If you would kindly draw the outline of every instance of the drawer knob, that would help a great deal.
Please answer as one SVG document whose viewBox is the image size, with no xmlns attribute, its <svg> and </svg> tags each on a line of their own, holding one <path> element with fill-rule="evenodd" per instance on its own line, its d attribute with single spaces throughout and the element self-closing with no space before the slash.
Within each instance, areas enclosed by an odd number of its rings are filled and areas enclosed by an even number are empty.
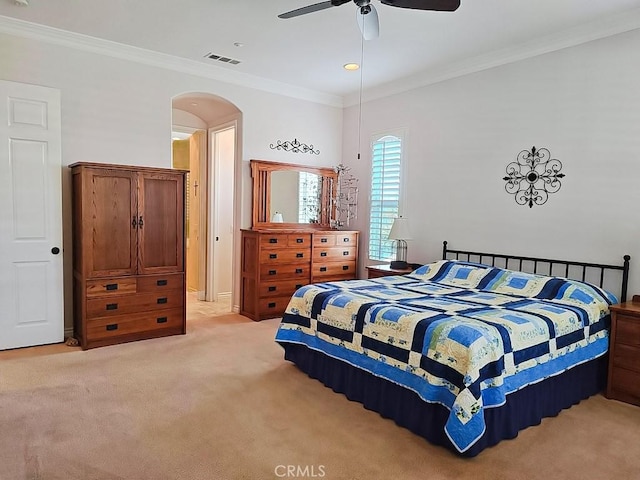
<svg viewBox="0 0 640 480">
<path fill-rule="evenodd" d="M 277 287 L 275 286 L 269 286 L 268 289 L 269 292 L 273 292 L 276 291 Z"/>
<path fill-rule="evenodd" d="M 304 256 L 304 254 L 302 253 L 297 253 L 296 256 L 296 258 L 303 258 Z"/>
<path fill-rule="evenodd" d="M 276 238 L 269 238 L 269 243 L 274 244 L 278 243 L 278 239 Z"/>
<path fill-rule="evenodd" d="M 296 287 L 294 288 L 298 289 L 302 288 L 303 285 L 301 284 L 296 284 Z"/>
<path fill-rule="evenodd" d="M 167 323 L 168 319 L 166 316 L 164 317 L 158 317 L 156 320 L 158 324 Z"/>
<path fill-rule="evenodd" d="M 157 304 L 166 304 L 167 302 L 167 297 L 162 297 L 157 299 Z"/>
<path fill-rule="evenodd" d="M 344 271 L 349 270 L 349 266 L 348 265 L 344 265 L 343 267 L 342 265 L 342 268 Z"/>
<path fill-rule="evenodd" d="M 106 290 L 109 291 L 113 291 L 118 289 L 118 284 L 116 283 L 114 284 L 106 284 Z"/>
<path fill-rule="evenodd" d="M 271 275 L 276 275 L 277 271 L 276 273 L 276 270 L 269 270 L 268 274 Z"/>
<path fill-rule="evenodd" d="M 295 271 L 295 273 L 297 273 L 298 274 L 303 272 L 303 269 L 299 268 L 298 267 Z"/>
<path fill-rule="evenodd" d="M 268 308 L 274 308 L 276 307 L 276 303 L 275 302 L 271 302 L 268 304 Z"/>
<path fill-rule="evenodd" d="M 320 255 L 321 257 L 325 257 L 327 256 L 327 252 L 321 252 Z"/>
<path fill-rule="evenodd" d="M 162 280 L 157 280 L 157 286 L 166 286 L 168 283 L 169 282 L 165 279 L 160 279 Z"/>
<path fill-rule="evenodd" d="M 269 257 L 271 259 L 277 259 L 277 254 L 270 254 Z"/>
<path fill-rule="evenodd" d="M 300 243 L 299 244 L 304 242 L 305 241 L 301 238 L 297 238 L 296 241 L 296 243 Z"/>
<path fill-rule="evenodd" d="M 323 272 L 327 271 L 327 267 L 320 267 L 320 271 Z"/>
<path fill-rule="evenodd" d="M 107 325 L 106 326 L 106 330 L 109 331 L 113 331 L 118 329 L 118 324 L 109 324 Z"/>
<path fill-rule="evenodd" d="M 117 303 L 113 303 L 111 304 L 106 304 L 106 310 L 116 310 L 118 309 L 118 305 Z"/>
<path fill-rule="evenodd" d="M 350 240 L 348 237 L 343 237 L 343 242 L 347 243 L 351 241 Z"/>
<path fill-rule="evenodd" d="M 326 238 L 321 238 L 320 242 L 323 243 L 327 243 L 328 241 L 328 239 Z"/>
<path fill-rule="evenodd" d="M 349 255 L 349 251 L 343 251 L 343 256 L 347 256 Z"/>
</svg>

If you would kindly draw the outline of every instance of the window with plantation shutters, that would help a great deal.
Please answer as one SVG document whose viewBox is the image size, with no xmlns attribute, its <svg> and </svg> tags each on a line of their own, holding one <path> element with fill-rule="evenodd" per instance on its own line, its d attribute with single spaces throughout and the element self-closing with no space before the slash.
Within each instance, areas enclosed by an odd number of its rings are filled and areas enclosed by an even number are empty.
<svg viewBox="0 0 640 480">
<path fill-rule="evenodd" d="M 320 209 L 319 200 L 321 192 L 320 176 L 316 174 L 302 171 L 304 172 L 299 172 L 299 194 L 298 196 L 299 202 L 298 209 L 298 223 L 314 223 L 319 221 Z"/>
<path fill-rule="evenodd" d="M 369 259 L 382 261 L 391 260 L 395 255 L 393 241 L 387 239 L 390 230 L 394 219 L 398 216 L 400 207 L 401 169 L 402 147 L 402 139 L 392 135 L 386 135 L 374 141 L 372 147 L 372 164 L 370 210 L 369 243 Z"/>
</svg>

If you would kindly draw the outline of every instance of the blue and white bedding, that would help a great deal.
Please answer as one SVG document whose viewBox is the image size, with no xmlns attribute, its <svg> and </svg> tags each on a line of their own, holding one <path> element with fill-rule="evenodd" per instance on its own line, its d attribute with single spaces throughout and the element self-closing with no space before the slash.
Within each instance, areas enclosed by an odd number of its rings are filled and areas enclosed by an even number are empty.
<svg viewBox="0 0 640 480">
<path fill-rule="evenodd" d="M 512 271 L 463 261 L 444 260 L 421 267 L 408 275 L 307 285 L 295 291 L 276 334 L 276 342 L 302 344 L 414 391 L 425 401 L 440 403 L 451 411 L 444 430 L 454 446 L 461 452 L 467 451 L 483 434 L 485 430 L 483 409 L 503 405 L 509 393 L 605 354 L 608 347 L 608 321 L 609 305 L 616 302 L 615 295 L 584 282 Z"/>
</svg>

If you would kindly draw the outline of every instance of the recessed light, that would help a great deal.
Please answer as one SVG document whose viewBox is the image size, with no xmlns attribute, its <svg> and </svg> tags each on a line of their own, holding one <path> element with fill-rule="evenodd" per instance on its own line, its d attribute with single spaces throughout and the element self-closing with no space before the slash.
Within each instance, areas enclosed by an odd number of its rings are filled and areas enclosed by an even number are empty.
<svg viewBox="0 0 640 480">
<path fill-rule="evenodd" d="M 244 45 L 243 43 L 239 42 L 234 42 L 233 45 L 237 47 L 243 47 Z"/>
<path fill-rule="evenodd" d="M 360 68 L 359 64 L 355 63 L 348 63 L 343 66 L 343 67 L 345 70 L 352 71 L 357 70 Z"/>
</svg>

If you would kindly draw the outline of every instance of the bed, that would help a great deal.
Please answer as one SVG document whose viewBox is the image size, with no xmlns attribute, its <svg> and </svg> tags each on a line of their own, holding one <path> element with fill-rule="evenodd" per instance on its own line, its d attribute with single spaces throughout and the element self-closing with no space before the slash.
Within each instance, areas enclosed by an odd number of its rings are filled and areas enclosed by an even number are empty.
<svg viewBox="0 0 640 480">
<path fill-rule="evenodd" d="M 623 265 L 596 264 L 449 249 L 443 242 L 443 259 L 420 267 L 408 275 L 306 285 L 294 292 L 274 338 L 284 349 L 286 359 L 327 386 L 434 443 L 444 446 L 460 456 L 471 457 L 504 439 L 515 438 L 519 431 L 603 390 L 606 380 L 609 316 L 609 305 L 626 299 L 630 256 L 625 256 Z"/>
</svg>

